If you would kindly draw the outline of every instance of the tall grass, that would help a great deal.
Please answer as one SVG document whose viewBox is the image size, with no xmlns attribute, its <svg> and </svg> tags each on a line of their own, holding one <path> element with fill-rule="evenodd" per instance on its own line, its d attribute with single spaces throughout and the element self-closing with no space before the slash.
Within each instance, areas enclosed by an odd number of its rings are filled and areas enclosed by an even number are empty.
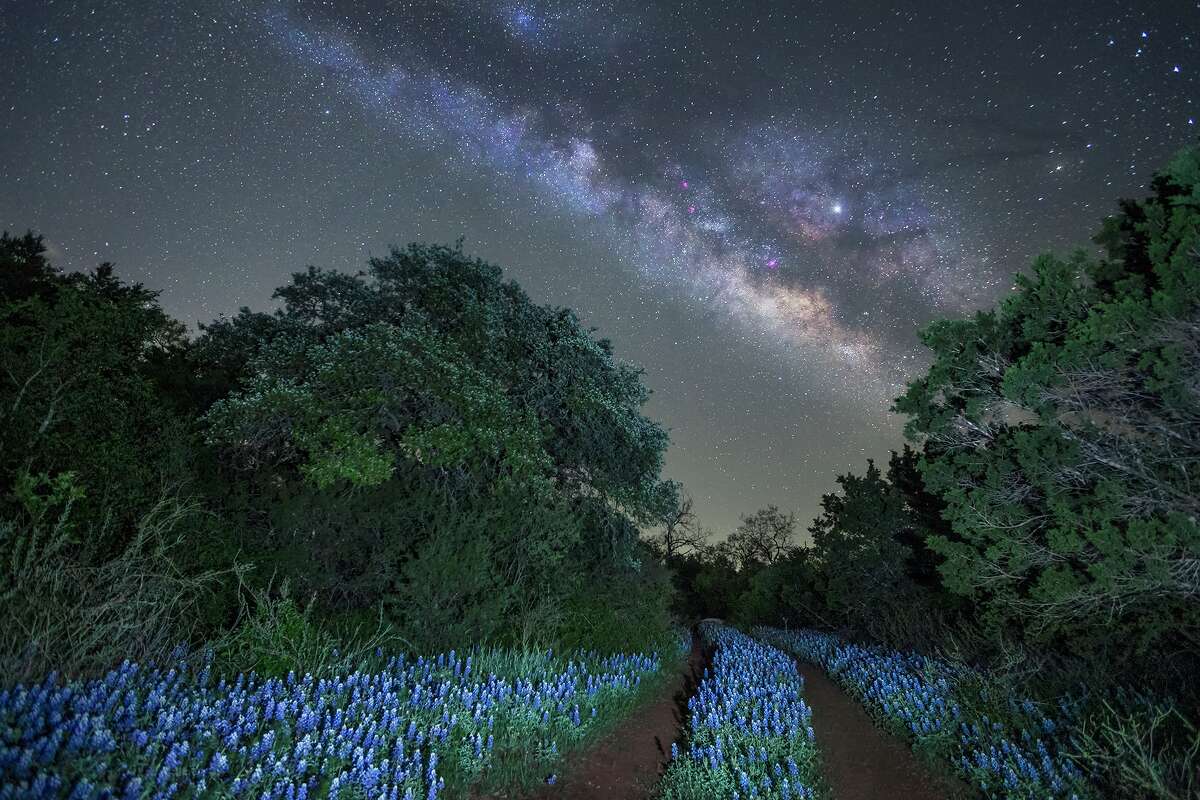
<svg viewBox="0 0 1200 800">
<path fill-rule="evenodd" d="M 43 500 L 27 503 L 26 514 L 0 521 L 0 670 L 4 683 L 36 679 L 52 671 L 73 676 L 98 675 L 127 659 L 165 663 L 179 644 L 189 640 L 200 622 L 197 609 L 206 594 L 238 567 L 189 575 L 181 571 L 171 553 L 181 546 L 186 531 L 201 511 L 195 503 L 168 491 L 141 518 L 125 544 L 114 554 L 100 554 L 96 543 L 110 541 L 107 521 L 79 529 L 72 524 L 71 509 L 78 498 L 68 475 L 55 480 Z"/>
<path fill-rule="evenodd" d="M 1082 718 L 1070 735 L 1072 755 L 1105 790 L 1105 796 L 1114 800 L 1195 800 L 1200 797 L 1200 730 L 1174 703 L 1134 693 L 1123 692 L 1098 702 L 1093 710 Z"/>
</svg>

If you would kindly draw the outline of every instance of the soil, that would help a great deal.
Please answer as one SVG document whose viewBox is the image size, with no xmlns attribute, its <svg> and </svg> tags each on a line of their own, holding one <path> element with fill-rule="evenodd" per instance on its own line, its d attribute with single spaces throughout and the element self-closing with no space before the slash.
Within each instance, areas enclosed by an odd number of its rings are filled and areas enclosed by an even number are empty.
<svg viewBox="0 0 1200 800">
<path fill-rule="evenodd" d="M 825 777 L 834 800 L 941 800 L 973 796 L 969 787 L 952 778 L 933 774 L 919 762 L 906 743 L 878 728 L 858 701 L 850 697 L 817 666 L 798 660 L 798 667 L 805 680 L 804 698 L 813 710 L 813 727 Z"/>
<path fill-rule="evenodd" d="M 570 759 L 554 786 L 544 786 L 531 796 L 531 800 L 641 800 L 654 796 L 655 787 L 670 760 L 671 744 L 682 741 L 687 718 L 687 701 L 695 693 L 708 660 L 699 643 L 699 637 L 695 637 L 693 649 L 685 666 L 656 699 L 647 702 L 585 751 Z"/>
</svg>

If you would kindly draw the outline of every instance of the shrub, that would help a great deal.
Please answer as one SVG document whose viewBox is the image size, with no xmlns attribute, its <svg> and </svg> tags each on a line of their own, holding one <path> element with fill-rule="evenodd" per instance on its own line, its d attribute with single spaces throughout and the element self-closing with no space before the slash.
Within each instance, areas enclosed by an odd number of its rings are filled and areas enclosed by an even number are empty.
<svg viewBox="0 0 1200 800">
<path fill-rule="evenodd" d="M 215 570 L 189 576 L 180 570 L 173 555 L 200 513 L 193 502 L 167 492 L 137 523 L 133 536 L 116 554 L 101 558 L 94 549 L 111 539 L 102 528 L 108 523 L 87 522 L 81 529 L 73 521 L 74 506 L 81 494 L 70 473 L 50 477 L 19 476 L 16 493 L 25 511 L 18 518 L 0 520 L 0 573 L 4 588 L 0 593 L 0 673 L 6 681 L 26 680 L 53 670 L 70 676 L 99 674 L 128 658 L 163 660 L 180 644 L 189 640 L 198 622 L 195 608 L 224 574 Z"/>
<path fill-rule="evenodd" d="M 1106 789 L 1105 797 L 1124 800 L 1179 800 L 1200 797 L 1200 729 L 1170 702 L 1122 692 L 1114 699 L 1101 701 L 1094 712 L 1082 718 L 1070 736 L 1075 760 L 1084 766 L 1096 783 Z"/>
</svg>

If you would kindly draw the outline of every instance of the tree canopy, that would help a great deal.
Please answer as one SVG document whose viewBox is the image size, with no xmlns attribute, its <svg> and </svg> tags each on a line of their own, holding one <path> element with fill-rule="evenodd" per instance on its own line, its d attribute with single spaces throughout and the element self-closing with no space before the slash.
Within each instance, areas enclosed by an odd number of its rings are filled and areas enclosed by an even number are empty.
<svg viewBox="0 0 1200 800">
<path fill-rule="evenodd" d="M 1097 256 L 1081 250 L 1068 257 L 1041 256 L 999 308 L 962 320 L 936 322 L 922 336 L 935 355 L 933 366 L 896 401 L 896 409 L 910 416 L 908 435 L 926 444 L 921 469 L 929 490 L 944 500 L 952 532 L 931 537 L 930 545 L 947 559 L 941 570 L 948 588 L 975 601 L 994 630 L 1036 642 L 1073 639 L 1122 657 L 1182 640 L 1200 646 L 1200 526 L 1200 380 L 1200 149 L 1181 152 L 1154 181 L 1150 198 L 1122 202 L 1120 214 L 1107 220 L 1096 240 L 1105 250 Z"/>
<path fill-rule="evenodd" d="M 648 396 L 638 369 L 615 358 L 609 341 L 595 337 L 570 310 L 536 305 L 499 268 L 449 247 L 413 245 L 372 261 L 357 276 L 311 268 L 275 292 L 281 307 L 271 314 L 247 310 L 207 326 L 195 349 L 196 364 L 216 398 L 204 415 L 205 434 L 229 470 L 245 475 L 255 488 L 246 510 L 261 509 L 272 519 L 269 549 L 292 554 L 281 561 L 300 565 L 317 553 L 326 579 L 315 583 L 296 569 L 294 579 L 352 608 L 400 593 L 419 598 L 433 558 L 451 559 L 465 548 L 477 553 L 475 573 L 454 576 L 459 585 L 475 585 L 477 596 L 508 598 L 488 613 L 500 621 L 528 596 L 554 595 L 546 583 L 568 583 L 562 560 L 587 568 L 638 562 L 638 525 L 662 518 L 677 501 L 677 487 L 659 479 L 668 433 L 640 412 Z M 457 590 L 453 600 L 433 591 L 424 607 L 411 613 L 414 624 L 469 605 Z M 387 520 L 371 510 L 382 505 L 396 510 Z"/>
</svg>

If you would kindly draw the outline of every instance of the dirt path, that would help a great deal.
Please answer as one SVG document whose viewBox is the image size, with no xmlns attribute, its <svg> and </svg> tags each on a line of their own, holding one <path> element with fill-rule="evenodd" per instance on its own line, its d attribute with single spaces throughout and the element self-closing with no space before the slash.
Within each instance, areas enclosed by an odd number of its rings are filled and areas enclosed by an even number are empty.
<svg viewBox="0 0 1200 800">
<path fill-rule="evenodd" d="M 972 796 L 968 787 L 950 778 L 932 775 L 918 761 L 906 743 L 878 729 L 860 703 L 849 696 L 818 667 L 798 660 L 798 667 L 805 680 L 805 698 L 813 710 L 813 725 L 826 779 L 830 786 L 834 800 L 942 800 Z"/>
<path fill-rule="evenodd" d="M 687 665 L 662 692 L 659 698 L 646 703 L 600 740 L 572 759 L 555 786 L 544 786 L 531 797 L 541 800 L 642 800 L 650 797 L 670 757 L 671 743 L 682 739 L 687 713 L 686 702 L 695 691 L 707 662 L 697 636 Z"/>
</svg>

